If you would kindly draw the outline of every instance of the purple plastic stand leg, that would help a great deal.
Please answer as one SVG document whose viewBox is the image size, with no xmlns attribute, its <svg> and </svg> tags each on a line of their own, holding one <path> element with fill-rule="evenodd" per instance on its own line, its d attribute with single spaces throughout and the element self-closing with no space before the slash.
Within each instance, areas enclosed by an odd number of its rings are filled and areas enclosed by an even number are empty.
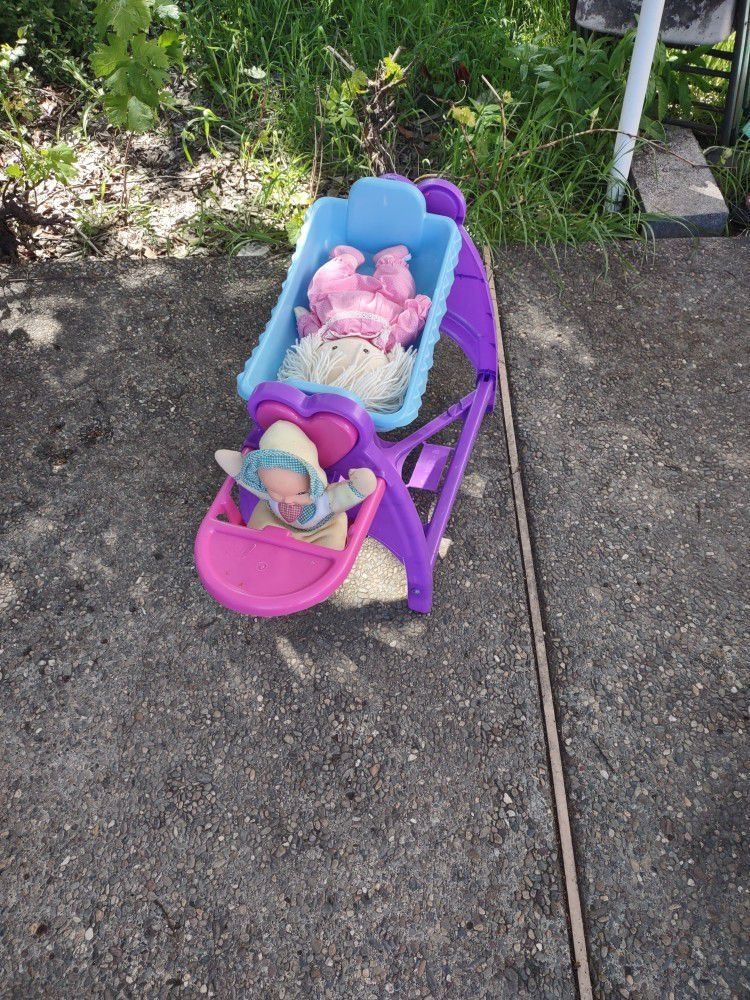
<svg viewBox="0 0 750 1000">
<path fill-rule="evenodd" d="M 321 412 L 335 414 L 350 422 L 357 430 L 357 444 L 329 471 L 346 476 L 350 468 L 368 466 L 385 481 L 385 489 L 369 533 L 392 551 L 404 565 L 407 573 L 409 608 L 427 613 L 432 605 L 433 565 L 483 417 L 494 407 L 496 384 L 496 333 L 493 305 L 483 263 L 463 224 L 466 206 L 463 196 L 453 184 L 442 180 L 429 180 L 419 184 L 430 212 L 452 217 L 460 228 L 462 244 L 442 330 L 459 346 L 476 372 L 475 389 L 433 420 L 396 443 L 383 442 L 376 434 L 369 414 L 351 399 L 335 394 L 318 394 L 309 397 L 294 387 L 275 381 L 259 384 L 248 401 L 248 413 L 254 421 L 260 404 L 269 401 L 285 405 L 303 421 Z M 422 523 L 409 490 L 429 490 L 437 496 L 429 521 Z M 429 443 L 436 434 L 458 420 L 463 424 L 453 448 Z M 416 449 L 420 451 L 409 482 L 404 482 L 402 471 L 407 456 Z M 240 496 L 240 511 L 246 519 L 253 503 L 247 494 Z M 261 431 L 256 424 L 244 444 L 255 448 Z"/>
</svg>

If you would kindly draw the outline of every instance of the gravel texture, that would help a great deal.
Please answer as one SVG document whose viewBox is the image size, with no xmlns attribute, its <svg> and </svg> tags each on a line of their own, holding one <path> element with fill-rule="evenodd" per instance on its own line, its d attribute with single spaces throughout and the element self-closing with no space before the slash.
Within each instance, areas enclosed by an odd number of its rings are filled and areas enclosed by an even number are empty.
<svg viewBox="0 0 750 1000">
<path fill-rule="evenodd" d="M 574 993 L 546 762 L 500 420 L 486 422 L 450 527 L 452 545 L 437 570 L 435 609 L 428 619 L 405 610 L 402 569 L 374 543 L 368 543 L 349 581 L 333 600 L 299 616 L 267 621 L 246 620 L 217 606 L 201 588 L 192 564 L 193 535 L 221 479 L 212 450 L 240 444 L 248 425 L 232 384 L 279 291 L 283 261 L 213 261 L 49 265 L 7 278 L 0 289 L 4 452 L 0 573 L 4 803 L 0 806 L 1 994 L 6 997 L 157 996 L 410 998 L 572 997 Z M 441 348 L 425 412 L 456 396 L 455 353 Z M 714 845 L 728 863 L 735 843 L 726 831 Z"/>
<path fill-rule="evenodd" d="M 724 998 L 750 996 L 748 969 L 747 759 L 747 662 L 748 332 L 750 328 L 750 242 L 737 240 L 675 241 L 657 244 L 656 256 L 639 248 L 607 261 L 596 248 L 566 254 L 559 270 L 550 256 L 516 250 L 501 257 L 498 272 L 516 416 L 545 609 L 597 996 L 604 997 Z"/>
</svg>

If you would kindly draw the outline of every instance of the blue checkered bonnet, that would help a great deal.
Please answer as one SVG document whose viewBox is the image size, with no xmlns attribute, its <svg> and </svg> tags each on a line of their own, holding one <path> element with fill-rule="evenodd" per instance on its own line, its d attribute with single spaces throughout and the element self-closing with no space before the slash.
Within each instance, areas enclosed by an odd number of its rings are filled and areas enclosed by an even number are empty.
<svg viewBox="0 0 750 1000">
<path fill-rule="evenodd" d="M 321 479 L 317 471 L 310 465 L 294 455 L 275 449 L 262 448 L 245 455 L 240 473 L 237 477 L 237 482 L 262 499 L 268 500 L 269 496 L 258 474 L 258 470 L 262 468 L 270 469 L 278 468 L 308 476 L 310 484 L 310 495 L 313 500 L 317 500 L 326 489 L 326 485 Z"/>
</svg>

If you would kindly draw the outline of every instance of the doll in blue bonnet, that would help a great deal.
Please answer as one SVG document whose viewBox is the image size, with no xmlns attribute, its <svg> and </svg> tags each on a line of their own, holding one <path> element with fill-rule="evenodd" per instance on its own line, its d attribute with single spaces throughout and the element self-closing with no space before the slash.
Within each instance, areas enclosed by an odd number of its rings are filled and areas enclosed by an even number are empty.
<svg viewBox="0 0 750 1000">
<path fill-rule="evenodd" d="M 295 538 L 338 550 L 345 548 L 348 523 L 345 511 L 361 502 L 375 490 L 377 481 L 372 469 L 351 469 L 348 480 L 330 484 L 319 463 L 317 447 L 301 429 L 289 421 L 279 420 L 270 426 L 261 437 L 258 449 L 244 455 L 239 451 L 219 450 L 215 454 L 218 464 L 241 485 L 259 498 L 248 523 L 249 527 L 260 529 L 269 525 L 285 527 Z"/>
</svg>

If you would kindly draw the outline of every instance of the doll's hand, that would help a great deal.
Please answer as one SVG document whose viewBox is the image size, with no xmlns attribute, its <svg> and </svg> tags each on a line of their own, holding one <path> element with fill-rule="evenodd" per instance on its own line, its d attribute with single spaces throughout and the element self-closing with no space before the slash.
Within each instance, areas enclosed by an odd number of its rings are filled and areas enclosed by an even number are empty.
<svg viewBox="0 0 750 1000">
<path fill-rule="evenodd" d="M 368 468 L 350 469 L 349 476 L 349 481 L 351 485 L 358 493 L 364 497 L 371 495 L 375 490 L 377 483 L 376 477 L 372 470 Z"/>
</svg>

